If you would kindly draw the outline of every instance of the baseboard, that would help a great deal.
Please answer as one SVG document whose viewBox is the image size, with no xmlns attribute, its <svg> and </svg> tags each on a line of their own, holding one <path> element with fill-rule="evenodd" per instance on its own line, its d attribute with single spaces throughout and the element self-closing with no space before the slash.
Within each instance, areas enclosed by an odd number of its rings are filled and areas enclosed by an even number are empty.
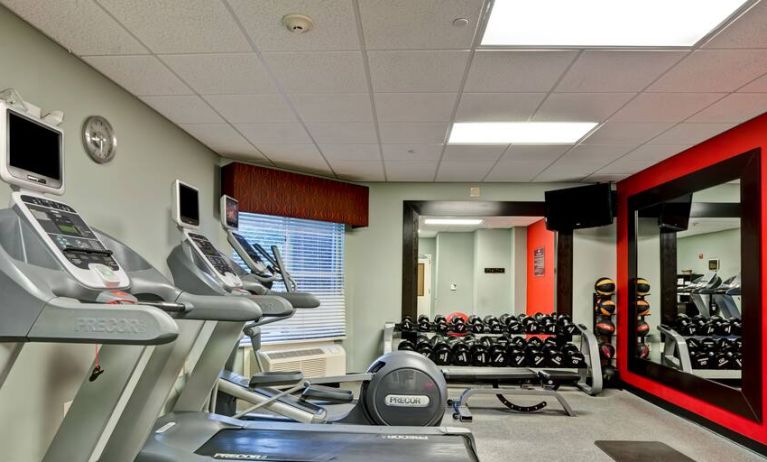
<svg viewBox="0 0 767 462">
<path fill-rule="evenodd" d="M 697 414 L 661 399 L 640 389 L 622 382 L 622 387 L 626 390 L 642 398 L 663 409 L 673 413 L 679 416 L 692 421 L 717 433 L 724 437 L 733 441 L 749 449 L 767 457 L 767 445 L 760 443 L 702 417 Z"/>
</svg>

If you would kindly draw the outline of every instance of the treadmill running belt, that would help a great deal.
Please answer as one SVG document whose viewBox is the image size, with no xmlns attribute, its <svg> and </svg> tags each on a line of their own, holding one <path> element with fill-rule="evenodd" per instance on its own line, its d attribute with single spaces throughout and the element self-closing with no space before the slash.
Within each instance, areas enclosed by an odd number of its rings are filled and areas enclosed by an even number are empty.
<svg viewBox="0 0 767 462">
<path fill-rule="evenodd" d="M 228 429 L 220 431 L 194 453 L 218 460 L 246 460 L 296 462 L 359 461 L 389 462 L 416 459 L 420 461 L 451 462 L 455 461 L 470 462 L 477 461 L 467 437 L 452 435 L 429 435 L 350 433 L 304 431 L 296 432 L 238 429 Z"/>
</svg>

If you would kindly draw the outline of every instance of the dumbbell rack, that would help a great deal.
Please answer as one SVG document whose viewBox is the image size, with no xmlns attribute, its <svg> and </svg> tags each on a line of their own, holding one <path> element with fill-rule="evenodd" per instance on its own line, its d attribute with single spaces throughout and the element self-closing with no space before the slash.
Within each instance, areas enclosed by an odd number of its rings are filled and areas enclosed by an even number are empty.
<svg viewBox="0 0 767 462">
<path fill-rule="evenodd" d="M 502 383 L 506 379 L 513 381 L 523 376 L 546 371 L 553 372 L 573 373 L 578 375 L 577 387 L 589 395 L 598 395 L 602 390 L 603 386 L 602 369 L 599 357 L 599 350 L 596 335 L 584 325 L 579 324 L 577 333 L 572 335 L 580 338 L 579 348 L 585 359 L 585 367 L 579 368 L 552 368 L 473 366 L 439 366 L 448 379 L 450 376 L 475 377 L 474 382 L 486 382 L 490 380 L 496 380 Z M 396 351 L 399 343 L 403 339 L 396 323 L 387 321 L 384 326 L 382 345 L 383 354 Z M 532 334 L 484 334 L 475 334 L 475 338 L 509 336 L 527 336 Z M 433 332 L 416 332 L 430 338 L 437 334 Z"/>
<path fill-rule="evenodd" d="M 662 363 L 667 366 L 707 379 L 741 379 L 742 375 L 742 371 L 738 369 L 693 369 L 686 338 L 674 329 L 661 324 L 658 328 L 665 338 L 665 342 L 661 358 Z M 690 336 L 702 338 L 705 336 Z M 708 336 L 716 338 L 718 336 Z M 728 336 L 733 338 L 738 336 Z"/>
</svg>

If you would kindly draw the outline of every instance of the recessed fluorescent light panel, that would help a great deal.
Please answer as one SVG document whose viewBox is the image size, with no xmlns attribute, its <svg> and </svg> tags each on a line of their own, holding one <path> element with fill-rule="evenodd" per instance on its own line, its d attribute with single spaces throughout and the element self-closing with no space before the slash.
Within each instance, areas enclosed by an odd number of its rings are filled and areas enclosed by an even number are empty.
<svg viewBox="0 0 767 462">
<path fill-rule="evenodd" d="M 513 46 L 634 47 L 691 47 L 721 25 L 750 0 L 495 0 L 481 45 Z"/>
<path fill-rule="evenodd" d="M 591 122 L 462 122 L 454 123 L 448 143 L 453 144 L 573 144 L 582 138 L 598 124 Z"/>
<path fill-rule="evenodd" d="M 478 225 L 482 223 L 483 219 L 425 219 L 424 222 L 427 225 Z"/>
</svg>

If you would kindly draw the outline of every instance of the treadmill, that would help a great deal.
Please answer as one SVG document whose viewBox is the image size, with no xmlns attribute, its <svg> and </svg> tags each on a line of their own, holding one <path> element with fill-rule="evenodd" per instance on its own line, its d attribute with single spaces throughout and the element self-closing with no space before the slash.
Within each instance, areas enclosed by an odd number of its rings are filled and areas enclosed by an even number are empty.
<svg viewBox="0 0 767 462">
<path fill-rule="evenodd" d="M 198 365 L 194 370 L 216 370 L 216 374 L 201 374 L 192 376 L 172 411 L 158 420 L 145 445 L 136 459 L 137 462 L 150 462 L 231 460 L 367 462 L 372 459 L 382 462 L 400 461 L 411 458 L 432 462 L 478 461 L 473 436 L 468 429 L 441 427 L 392 427 L 349 425 L 319 425 L 296 423 L 245 421 L 202 411 L 216 382 L 221 367 L 240 338 L 240 332 L 232 330 L 225 335 L 211 335 L 208 344 L 216 344 L 217 355 L 204 358 L 206 365 Z M 174 187 L 174 220 L 184 229 L 185 241 L 173 251 L 168 259 L 175 283 L 185 290 L 195 293 L 217 290 L 235 290 L 243 285 L 227 262 L 206 237 L 194 230 L 194 216 L 199 216 L 196 188 L 178 181 Z"/>
<path fill-rule="evenodd" d="M 731 319 L 741 319 L 741 313 L 740 305 L 741 295 L 741 276 L 739 272 L 738 274 L 729 278 L 717 287 L 713 295 L 713 302 L 719 307 L 720 313 L 724 318 Z"/>
</svg>

